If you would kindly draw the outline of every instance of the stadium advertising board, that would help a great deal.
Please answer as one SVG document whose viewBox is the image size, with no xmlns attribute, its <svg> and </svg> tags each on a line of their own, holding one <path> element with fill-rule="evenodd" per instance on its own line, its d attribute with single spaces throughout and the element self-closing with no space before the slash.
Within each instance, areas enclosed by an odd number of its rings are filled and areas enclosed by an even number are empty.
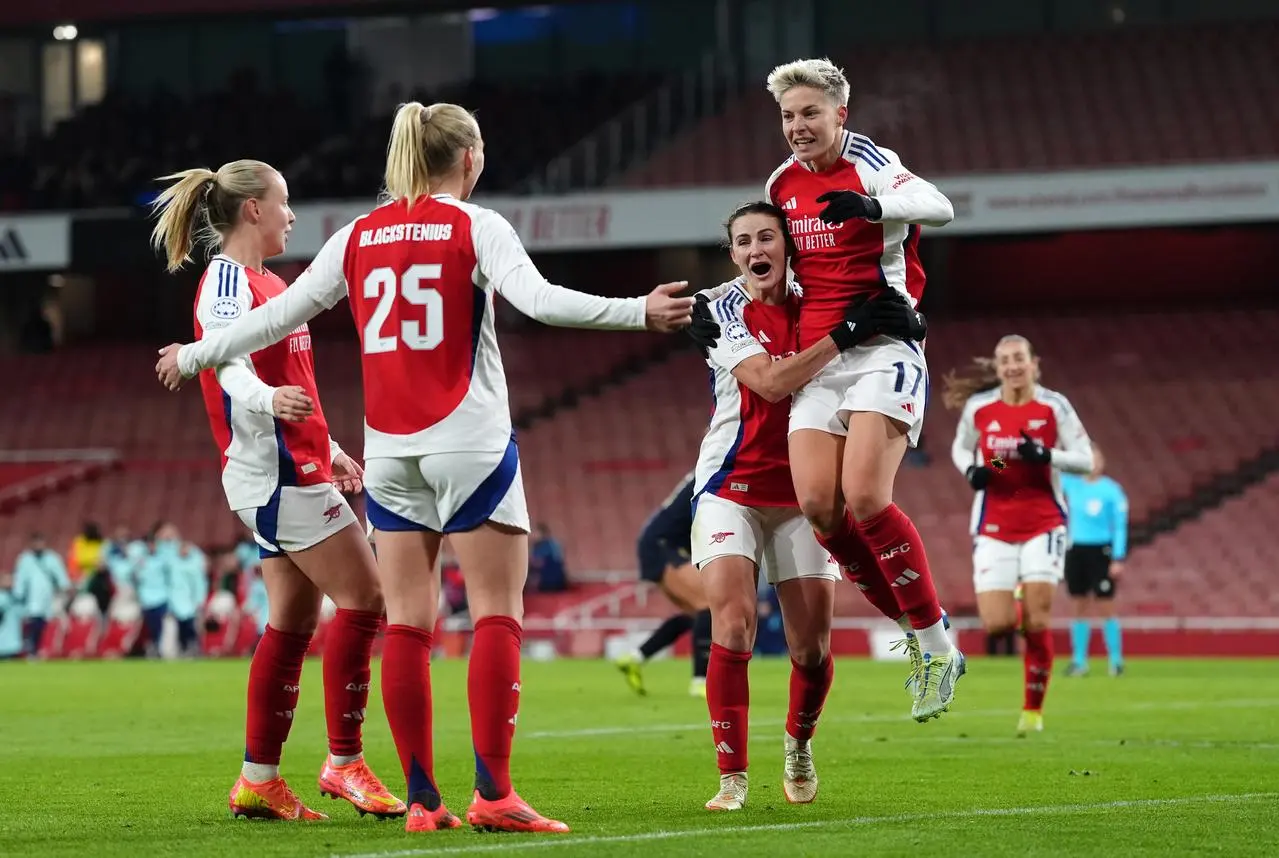
<svg viewBox="0 0 1279 858">
<path fill-rule="evenodd" d="M 963 177 L 936 181 L 955 205 L 956 220 L 945 229 L 948 234 L 1003 234 L 1103 228 L 1185 225 L 1279 220 L 1279 161 L 1243 164 Z M 762 196 L 762 185 L 575 194 L 556 197 L 506 197 L 477 195 L 474 201 L 499 211 L 513 224 L 529 250 L 548 251 L 713 244 L 722 240 L 721 221 L 738 204 Z M 295 206 L 297 217 L 288 252 L 290 258 L 312 257 L 330 234 L 371 207 L 371 199 L 328 203 L 301 203 Z"/>
<path fill-rule="evenodd" d="M 66 268 L 70 261 L 70 243 L 71 217 L 64 214 L 15 217 L 0 216 L 0 272 L 25 271 Z"/>
</svg>

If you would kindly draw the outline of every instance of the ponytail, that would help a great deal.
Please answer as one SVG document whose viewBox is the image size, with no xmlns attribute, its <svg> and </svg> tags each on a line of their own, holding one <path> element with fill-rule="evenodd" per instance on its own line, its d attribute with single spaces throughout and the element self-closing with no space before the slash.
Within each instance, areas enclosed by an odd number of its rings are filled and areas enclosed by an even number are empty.
<svg viewBox="0 0 1279 858">
<path fill-rule="evenodd" d="M 152 205 L 152 213 L 160 213 L 150 239 L 153 248 L 164 253 L 168 272 L 176 272 L 189 260 L 197 245 L 219 248 L 226 235 L 239 221 L 242 204 L 249 199 L 263 199 L 268 191 L 267 176 L 276 171 L 269 165 L 258 160 L 243 159 L 224 164 L 215 172 L 205 168 L 191 169 L 161 177 L 158 181 L 174 181 L 172 185 L 162 191 Z"/>
<path fill-rule="evenodd" d="M 387 149 L 384 196 L 391 200 L 405 199 L 411 205 L 420 198 L 431 194 L 431 176 L 442 177 L 455 167 L 463 151 L 476 145 L 480 139 L 479 127 L 472 115 L 458 105 L 442 103 L 425 106 L 416 101 L 402 104 L 396 112 Z"/>
<path fill-rule="evenodd" d="M 172 185 L 162 191 L 152 205 L 153 212 L 159 212 L 159 217 L 151 235 L 151 246 L 158 252 L 163 252 L 166 258 L 166 269 L 171 273 L 177 271 L 188 261 L 207 220 L 207 197 L 216 182 L 216 173 L 206 168 L 195 168 L 161 177 L 159 181 L 176 181 Z"/>
<path fill-rule="evenodd" d="M 946 374 L 943 380 L 944 387 L 943 402 L 948 409 L 962 409 L 970 397 L 978 393 L 990 390 L 1000 386 L 994 362 L 991 358 L 978 357 L 973 359 L 968 369 L 962 374 L 954 370 Z"/>
</svg>

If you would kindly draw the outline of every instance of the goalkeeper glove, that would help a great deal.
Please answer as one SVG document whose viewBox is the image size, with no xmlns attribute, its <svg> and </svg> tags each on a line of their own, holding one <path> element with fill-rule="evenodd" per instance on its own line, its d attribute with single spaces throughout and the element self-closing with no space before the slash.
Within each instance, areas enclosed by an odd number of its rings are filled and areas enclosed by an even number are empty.
<svg viewBox="0 0 1279 858">
<path fill-rule="evenodd" d="M 882 206 L 874 197 L 866 196 L 855 191 L 844 190 L 840 191 L 829 191 L 817 197 L 816 201 L 828 203 L 819 214 L 819 218 L 827 224 L 835 224 L 858 218 L 877 220 L 882 216 Z"/>
<path fill-rule="evenodd" d="M 685 329 L 685 333 L 689 336 L 701 352 L 704 358 L 709 358 L 709 349 L 713 348 L 721 334 L 720 327 L 711 314 L 707 297 L 700 293 L 695 296 L 695 303 L 692 310 L 690 325 Z"/>
<path fill-rule="evenodd" d="M 1021 460 L 1034 464 L 1050 464 L 1052 451 L 1042 444 L 1028 436 L 1025 430 L 1022 430 L 1021 435 L 1024 440 L 1016 447 Z"/>
<path fill-rule="evenodd" d="M 885 335 L 904 340 L 923 340 L 927 332 L 927 324 L 924 315 L 913 309 L 902 295 L 895 290 L 890 290 L 870 300 L 851 304 L 846 311 L 843 322 L 831 331 L 830 335 L 839 349 L 843 351 L 861 344 L 878 335 Z"/>
</svg>

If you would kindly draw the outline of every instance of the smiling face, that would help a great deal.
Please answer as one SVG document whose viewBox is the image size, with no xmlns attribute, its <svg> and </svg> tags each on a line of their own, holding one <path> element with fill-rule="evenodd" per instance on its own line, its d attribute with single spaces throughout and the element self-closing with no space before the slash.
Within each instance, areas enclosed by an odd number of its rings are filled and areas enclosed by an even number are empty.
<svg viewBox="0 0 1279 858">
<path fill-rule="evenodd" d="M 1002 390 L 1006 394 L 1022 393 L 1030 389 L 1039 379 L 1039 360 L 1033 353 L 1028 341 L 1020 337 L 1005 337 L 997 346 L 995 352 L 995 363 Z"/>
<path fill-rule="evenodd" d="M 843 128 L 847 118 L 847 107 L 836 103 L 828 94 L 817 88 L 799 85 L 791 88 L 781 95 L 779 103 L 781 113 L 783 134 L 795 157 L 803 163 L 826 166 L 825 161 L 833 163 L 832 150 L 837 156 Z"/>
<path fill-rule="evenodd" d="M 786 249 L 784 227 L 776 214 L 751 211 L 738 216 L 729 223 L 731 257 L 748 282 L 753 292 L 768 292 L 780 286 L 785 279 L 786 259 Z"/>
</svg>

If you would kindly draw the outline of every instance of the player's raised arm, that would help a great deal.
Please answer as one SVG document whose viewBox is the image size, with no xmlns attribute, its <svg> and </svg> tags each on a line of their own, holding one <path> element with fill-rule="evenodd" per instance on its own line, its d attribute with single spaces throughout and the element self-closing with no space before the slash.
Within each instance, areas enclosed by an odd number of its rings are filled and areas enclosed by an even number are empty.
<svg viewBox="0 0 1279 858">
<path fill-rule="evenodd" d="M 692 299 L 674 297 L 688 284 L 684 281 L 660 285 L 647 296 L 632 298 L 608 298 L 587 294 L 549 283 L 536 268 L 510 224 L 496 212 L 485 210 L 475 219 L 472 226 L 479 268 L 498 293 L 524 314 L 546 324 L 567 327 L 625 330 L 645 330 L 670 331 L 686 325 L 690 318 Z"/>
<path fill-rule="evenodd" d="M 352 225 L 348 224 L 327 241 L 311 265 L 281 294 L 263 303 L 226 327 L 205 335 L 200 341 L 182 346 L 178 351 L 177 368 L 183 376 L 189 377 L 204 369 L 253 352 L 282 339 L 292 331 L 324 310 L 332 307 L 347 294 L 342 264 Z"/>
<path fill-rule="evenodd" d="M 944 226 L 954 219 L 952 202 L 931 183 L 917 176 L 903 165 L 894 150 L 878 147 L 862 135 L 854 135 L 853 145 L 863 147 L 867 153 L 862 162 L 871 172 L 863 175 L 869 195 L 879 208 L 879 216 L 871 217 L 872 221 L 918 224 L 934 227 Z"/>
</svg>

